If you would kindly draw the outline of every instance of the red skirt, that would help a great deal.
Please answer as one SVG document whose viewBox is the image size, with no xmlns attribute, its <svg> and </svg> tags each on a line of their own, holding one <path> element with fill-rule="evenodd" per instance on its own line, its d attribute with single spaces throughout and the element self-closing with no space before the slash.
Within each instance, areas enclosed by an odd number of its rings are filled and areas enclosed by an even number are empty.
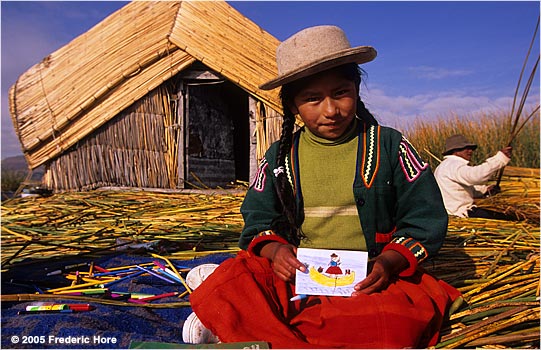
<svg viewBox="0 0 541 350">
<path fill-rule="evenodd" d="M 274 348 L 424 348 L 437 344 L 439 331 L 448 307 L 460 294 L 456 289 L 442 281 L 419 271 L 411 277 L 397 279 L 385 290 L 379 293 L 350 297 L 309 296 L 297 301 L 289 301 L 295 294 L 294 284 L 284 282 L 274 275 L 269 259 L 251 256 L 242 250 L 236 257 L 225 261 L 191 294 L 190 299 L 193 310 L 204 325 L 212 331 L 223 342 L 266 341 Z"/>
</svg>

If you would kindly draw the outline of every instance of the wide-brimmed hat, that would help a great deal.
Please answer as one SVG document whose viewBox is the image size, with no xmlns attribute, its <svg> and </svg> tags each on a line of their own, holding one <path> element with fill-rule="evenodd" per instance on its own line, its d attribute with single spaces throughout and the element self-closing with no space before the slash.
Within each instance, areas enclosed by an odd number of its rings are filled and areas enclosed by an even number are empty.
<svg viewBox="0 0 541 350">
<path fill-rule="evenodd" d="M 325 25 L 321 26 L 310 27 L 300 31 L 279 44 L 276 51 L 276 57 L 278 72 L 277 77 L 259 86 L 264 90 L 270 90 L 298 79 L 341 65 L 354 62 L 360 64 L 371 61 L 376 57 L 377 53 L 373 47 L 367 46 L 352 47 L 342 29 L 336 26 Z"/>
<path fill-rule="evenodd" d="M 460 134 L 456 134 L 446 139 L 445 144 L 445 150 L 442 155 L 448 155 L 452 153 L 454 152 L 452 151 L 463 149 L 468 147 L 471 148 L 476 149 L 477 145 L 469 141 L 464 135 Z"/>
</svg>

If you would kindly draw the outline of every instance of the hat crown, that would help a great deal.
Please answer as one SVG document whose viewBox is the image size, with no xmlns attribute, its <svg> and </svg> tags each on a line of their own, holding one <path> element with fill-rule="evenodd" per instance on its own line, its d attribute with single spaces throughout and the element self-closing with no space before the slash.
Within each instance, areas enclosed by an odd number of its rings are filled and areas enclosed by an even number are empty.
<svg viewBox="0 0 541 350">
<path fill-rule="evenodd" d="M 269 90 L 305 77 L 342 65 L 352 63 L 361 64 L 371 61 L 376 57 L 377 53 L 373 47 L 365 46 L 351 47 L 351 46 L 343 30 L 337 26 L 326 25 L 310 27 L 300 31 L 279 44 L 276 50 L 276 58 L 278 73 L 277 77 L 261 85 L 260 89 Z"/>
<path fill-rule="evenodd" d="M 277 68 L 280 75 L 290 72 L 311 62 L 316 62 L 339 51 L 346 50 L 351 48 L 349 41 L 341 28 L 334 26 L 324 25 L 322 26 L 317 26 L 304 29 L 282 42 L 278 47 L 276 51 Z"/>
<path fill-rule="evenodd" d="M 454 150 L 462 149 L 468 147 L 478 148 L 477 147 L 477 145 L 468 140 L 464 135 L 460 134 L 456 134 L 451 136 L 446 139 L 445 144 L 445 150 L 444 154 L 447 154 Z"/>
</svg>

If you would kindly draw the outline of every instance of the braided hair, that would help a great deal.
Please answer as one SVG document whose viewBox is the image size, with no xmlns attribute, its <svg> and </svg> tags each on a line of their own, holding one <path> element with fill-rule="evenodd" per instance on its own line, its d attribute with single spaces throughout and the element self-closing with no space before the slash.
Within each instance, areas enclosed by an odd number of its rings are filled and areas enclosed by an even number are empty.
<svg viewBox="0 0 541 350">
<path fill-rule="evenodd" d="M 286 237 L 292 244 L 298 245 L 302 239 L 306 237 L 297 223 L 296 217 L 297 207 L 293 190 L 285 171 L 286 163 L 286 159 L 292 146 L 295 123 L 296 119 L 290 108 L 294 105 L 294 98 L 304 86 L 309 76 L 283 85 L 280 92 L 280 96 L 283 109 L 283 122 L 276 162 L 277 166 L 274 172 L 276 177 L 275 186 L 278 197 L 282 207 L 282 217 L 275 219 L 271 225 L 272 229 L 279 234 Z M 365 75 L 364 71 L 355 63 L 350 63 L 334 68 L 337 72 L 355 83 L 358 91 L 361 83 L 361 76 Z M 356 109 L 357 118 L 369 125 L 377 125 L 378 123 L 374 117 L 367 109 L 359 96 L 357 100 Z"/>
</svg>

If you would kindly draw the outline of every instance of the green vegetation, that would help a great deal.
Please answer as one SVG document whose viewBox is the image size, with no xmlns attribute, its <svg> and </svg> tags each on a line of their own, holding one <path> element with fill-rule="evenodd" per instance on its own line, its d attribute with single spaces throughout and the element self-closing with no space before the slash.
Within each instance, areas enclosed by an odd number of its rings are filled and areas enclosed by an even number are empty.
<svg viewBox="0 0 541 350">
<path fill-rule="evenodd" d="M 478 149 L 474 153 L 472 163 L 479 164 L 509 143 L 511 126 L 509 120 L 509 116 L 502 112 L 489 113 L 463 117 L 456 115 L 432 121 L 417 120 L 403 133 L 416 148 L 424 159 L 429 162 L 433 170 L 440 163 L 436 158 L 441 160 L 445 145 L 445 139 L 454 134 L 463 134 L 470 140 L 478 145 Z M 516 138 L 512 141 L 513 153 L 509 166 L 532 168 L 540 168 L 540 132 L 539 111 L 535 116 L 526 123 Z"/>
<path fill-rule="evenodd" d="M 1 189 L 2 193 L 7 192 L 15 192 L 23 181 L 24 181 L 26 177 L 28 172 L 20 170 L 1 170 Z"/>
</svg>

